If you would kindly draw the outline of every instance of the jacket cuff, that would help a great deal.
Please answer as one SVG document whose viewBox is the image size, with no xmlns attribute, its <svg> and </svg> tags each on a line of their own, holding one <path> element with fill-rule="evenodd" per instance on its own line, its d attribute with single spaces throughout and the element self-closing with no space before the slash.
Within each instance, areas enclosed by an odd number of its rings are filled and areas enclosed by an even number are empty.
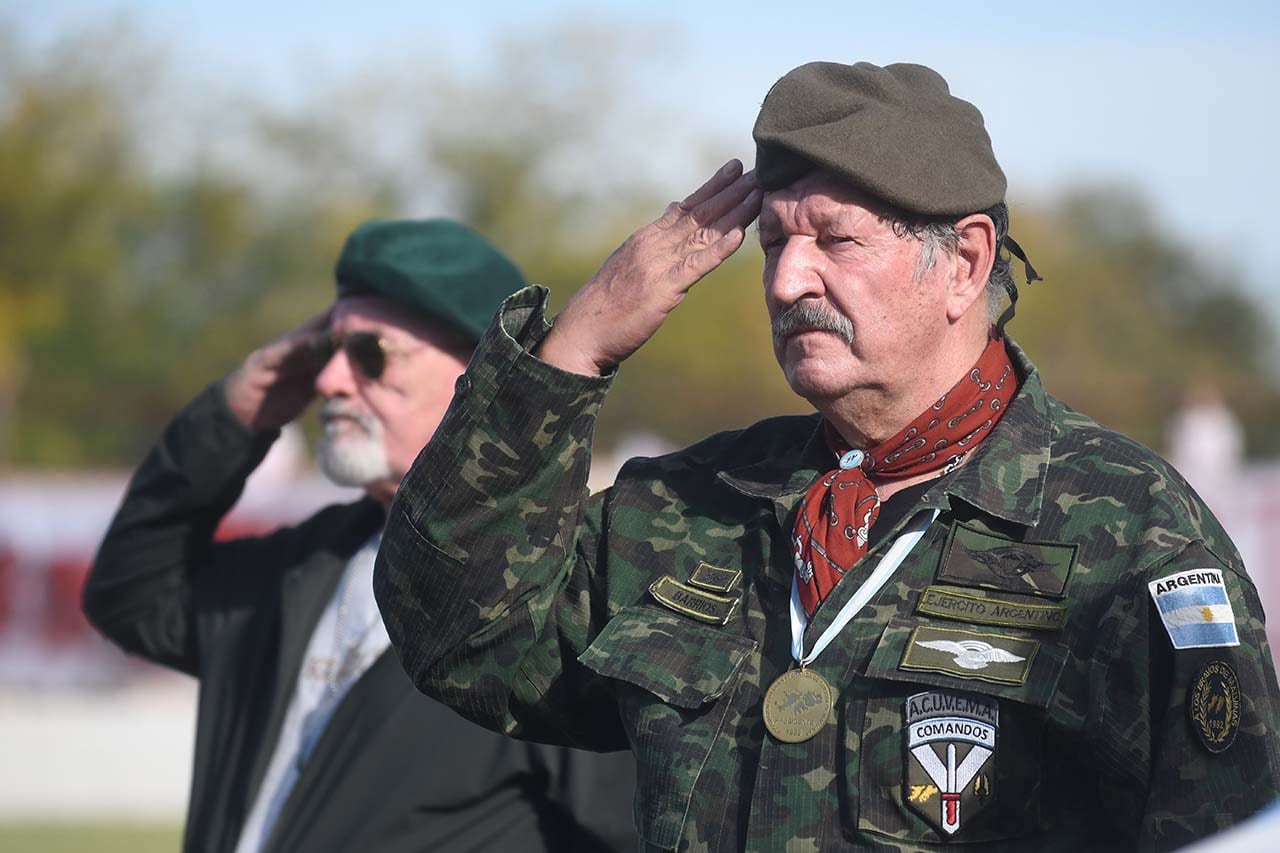
<svg viewBox="0 0 1280 853">
<path fill-rule="evenodd" d="M 558 471 L 566 486 L 579 481 L 585 486 L 595 419 L 617 371 L 604 376 L 587 376 L 559 369 L 531 355 L 550 329 L 546 314 L 549 292 L 544 286 L 530 286 L 514 293 L 504 301 L 475 350 L 466 372 L 458 378 L 452 403 L 434 438 L 423 450 L 400 488 L 415 497 L 409 518 L 424 534 L 432 532 L 426 514 L 440 516 L 435 501 L 450 501 L 454 498 L 443 495 L 459 476 L 468 477 L 477 466 L 485 470 L 498 461 L 497 469 L 484 473 L 484 480 L 502 479 L 508 489 L 523 486 L 547 466 L 548 459 L 559 459 Z M 494 449 L 505 459 L 495 460 Z"/>
<path fill-rule="evenodd" d="M 281 432 L 277 429 L 257 432 L 244 425 L 229 408 L 224 390 L 225 378 L 209 385 L 180 411 L 169 424 L 157 449 L 172 468 L 186 472 L 186 476 L 192 483 L 217 484 L 218 491 L 227 482 L 242 482 L 261 462 Z"/>
<path fill-rule="evenodd" d="M 546 316 L 550 293 L 546 287 L 533 285 L 516 292 L 504 301 L 474 353 L 469 367 L 456 390 L 461 395 L 475 394 L 483 398 L 494 398 L 505 383 L 515 382 L 528 389 L 531 383 L 536 385 L 536 399 L 548 401 L 544 408 L 555 409 L 560 402 L 571 403 L 584 395 L 594 397 L 598 405 L 612 383 L 616 369 L 603 376 L 593 377 L 562 370 L 538 359 L 532 354 L 553 326 Z"/>
</svg>

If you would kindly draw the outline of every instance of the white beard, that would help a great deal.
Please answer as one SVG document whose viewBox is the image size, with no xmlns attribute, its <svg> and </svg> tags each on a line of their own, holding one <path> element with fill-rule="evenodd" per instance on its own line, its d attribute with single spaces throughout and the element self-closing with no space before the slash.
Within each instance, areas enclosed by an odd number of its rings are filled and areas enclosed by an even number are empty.
<svg viewBox="0 0 1280 853">
<path fill-rule="evenodd" d="M 316 452 L 317 463 L 324 474 L 337 485 L 363 487 L 374 482 L 390 478 L 391 472 L 385 448 L 382 422 L 375 417 L 335 397 L 326 402 L 321 412 L 324 431 Z"/>
</svg>

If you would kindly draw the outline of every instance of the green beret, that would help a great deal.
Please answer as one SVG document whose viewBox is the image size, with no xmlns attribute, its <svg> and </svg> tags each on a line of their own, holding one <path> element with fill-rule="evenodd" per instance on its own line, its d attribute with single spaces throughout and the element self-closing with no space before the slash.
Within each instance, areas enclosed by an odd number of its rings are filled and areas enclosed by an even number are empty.
<svg viewBox="0 0 1280 853">
<path fill-rule="evenodd" d="M 478 342 L 504 298 L 528 284 L 513 262 L 475 231 L 457 222 L 444 219 L 394 221 L 372 220 L 359 225 L 346 241 L 336 265 L 337 298 L 370 294 L 386 297 L 418 313 L 443 321 L 473 342 Z"/>
<path fill-rule="evenodd" d="M 937 72 L 917 64 L 894 64 L 883 68 L 867 63 L 848 65 L 816 61 L 799 67 L 782 77 L 766 95 L 752 134 L 757 144 L 756 179 L 764 190 L 782 189 L 816 166 L 831 171 L 854 186 L 905 211 L 930 216 L 958 216 L 985 210 L 1004 200 L 1007 181 L 996 160 L 978 108 L 950 94 L 947 83 Z"/>
</svg>

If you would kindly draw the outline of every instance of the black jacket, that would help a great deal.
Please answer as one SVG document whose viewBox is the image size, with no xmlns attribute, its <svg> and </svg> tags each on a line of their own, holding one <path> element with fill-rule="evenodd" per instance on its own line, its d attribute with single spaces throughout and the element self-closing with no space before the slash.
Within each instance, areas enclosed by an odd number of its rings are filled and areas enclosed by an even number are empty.
<svg viewBox="0 0 1280 853">
<path fill-rule="evenodd" d="M 127 651 L 200 678 L 193 779 L 184 845 L 185 851 L 232 851 L 269 762 L 312 630 L 322 614 L 349 558 L 383 522 L 382 508 L 370 500 L 324 509 L 301 524 L 260 538 L 214 543 L 213 532 L 276 436 L 249 433 L 228 411 L 219 385 L 205 391 L 176 418 L 136 473 L 102 545 L 84 591 L 84 612 L 104 634 Z M 514 741 L 484 731 L 416 692 L 389 649 L 355 684 L 335 712 L 278 818 L 266 848 L 272 851 L 590 851 L 635 848 L 631 814 L 634 767 L 629 754 L 598 755 Z"/>
</svg>

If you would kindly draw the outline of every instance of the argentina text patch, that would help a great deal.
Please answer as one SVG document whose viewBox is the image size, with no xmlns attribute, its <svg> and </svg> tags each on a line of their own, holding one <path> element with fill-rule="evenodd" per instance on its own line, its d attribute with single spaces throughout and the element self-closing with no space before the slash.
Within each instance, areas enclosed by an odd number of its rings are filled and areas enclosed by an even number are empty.
<svg viewBox="0 0 1280 853">
<path fill-rule="evenodd" d="M 1202 568 L 1181 572 L 1150 582 L 1149 591 L 1175 649 L 1239 646 L 1239 640 L 1233 613 L 1221 571 L 1213 568 Z"/>
</svg>

